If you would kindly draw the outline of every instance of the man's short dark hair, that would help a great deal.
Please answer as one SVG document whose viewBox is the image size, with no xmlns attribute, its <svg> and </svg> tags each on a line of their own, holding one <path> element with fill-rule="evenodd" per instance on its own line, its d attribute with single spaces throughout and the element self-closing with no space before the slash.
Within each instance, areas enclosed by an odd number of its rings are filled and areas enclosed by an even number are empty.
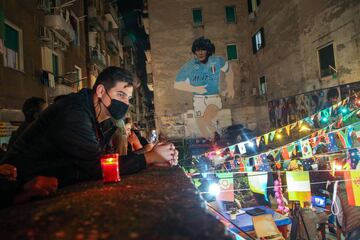
<svg viewBox="0 0 360 240">
<path fill-rule="evenodd" d="M 117 82 L 124 82 L 128 84 L 128 86 L 134 86 L 134 80 L 133 76 L 129 71 L 119 67 L 113 66 L 106 68 L 99 74 L 93 87 L 93 91 L 95 91 L 98 85 L 102 84 L 105 88 L 107 91 L 114 87 L 115 86 Z"/>
<path fill-rule="evenodd" d="M 207 51 L 207 55 L 210 56 L 215 53 L 215 47 L 209 39 L 202 37 L 200 37 L 195 40 L 192 45 L 192 49 L 191 49 L 194 54 L 195 54 L 195 51 L 200 50 L 205 50 Z"/>
<path fill-rule="evenodd" d="M 43 110 L 43 105 L 47 102 L 43 99 L 39 97 L 32 97 L 26 100 L 25 101 L 22 107 L 22 111 L 25 117 L 25 120 L 28 121 L 32 121 L 35 119 L 34 114 L 39 113 Z"/>
</svg>

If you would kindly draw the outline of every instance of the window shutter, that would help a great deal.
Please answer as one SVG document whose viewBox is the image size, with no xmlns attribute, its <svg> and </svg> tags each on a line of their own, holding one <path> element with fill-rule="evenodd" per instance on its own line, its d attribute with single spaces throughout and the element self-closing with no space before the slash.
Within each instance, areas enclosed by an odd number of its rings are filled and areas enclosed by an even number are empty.
<svg viewBox="0 0 360 240">
<path fill-rule="evenodd" d="M 194 25 L 201 25 L 202 23 L 202 10 L 200 9 L 193 9 L 193 21 Z"/>
<path fill-rule="evenodd" d="M 19 36 L 18 31 L 17 31 L 13 28 L 6 24 L 5 25 L 5 42 L 4 40 L 5 47 L 17 52 L 18 52 L 19 46 Z"/>
<path fill-rule="evenodd" d="M 265 43 L 264 30 L 262 27 L 260 30 L 262 43 L 261 48 L 265 47 Z"/>
<path fill-rule="evenodd" d="M 236 18 L 235 7 L 231 6 L 227 6 L 229 7 L 226 7 L 226 17 L 227 23 L 234 23 L 236 22 Z"/>
<path fill-rule="evenodd" d="M 238 59 L 237 58 L 237 48 L 235 44 L 231 44 L 233 45 L 228 45 L 227 48 L 227 54 L 228 60 Z"/>
<path fill-rule="evenodd" d="M 253 51 L 254 55 L 257 51 L 256 46 L 256 36 L 255 34 L 252 38 L 252 43 Z"/>
<path fill-rule="evenodd" d="M 59 72 L 58 63 L 58 56 L 57 56 L 54 54 L 52 54 L 52 59 L 53 69 L 53 73 L 55 77 L 58 77 Z"/>
<path fill-rule="evenodd" d="M 248 12 L 249 14 L 253 12 L 252 4 L 252 0 L 248 0 L 247 3 L 248 1 Z"/>
</svg>

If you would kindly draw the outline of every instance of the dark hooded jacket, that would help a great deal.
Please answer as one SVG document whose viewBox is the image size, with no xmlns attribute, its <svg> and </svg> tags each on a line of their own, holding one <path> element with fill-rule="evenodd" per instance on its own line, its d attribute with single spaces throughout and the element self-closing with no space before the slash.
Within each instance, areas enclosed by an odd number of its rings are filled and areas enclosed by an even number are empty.
<svg viewBox="0 0 360 240">
<path fill-rule="evenodd" d="M 106 152 L 108 144 L 114 129 L 108 129 L 104 132 L 101 127 L 97 122 L 93 103 L 92 92 L 88 89 L 84 89 L 79 92 L 71 94 L 48 107 L 39 117 L 17 140 L 13 146 L 4 157 L 2 162 L 13 165 L 17 168 L 18 180 L 22 183 L 30 180 L 36 176 L 49 176 L 58 178 L 60 187 L 69 184 L 85 180 L 98 179 L 102 176 L 99 157 Z M 134 173 L 147 167 L 144 155 L 133 155 L 122 156 L 119 161 L 120 173 L 122 175 Z"/>
</svg>

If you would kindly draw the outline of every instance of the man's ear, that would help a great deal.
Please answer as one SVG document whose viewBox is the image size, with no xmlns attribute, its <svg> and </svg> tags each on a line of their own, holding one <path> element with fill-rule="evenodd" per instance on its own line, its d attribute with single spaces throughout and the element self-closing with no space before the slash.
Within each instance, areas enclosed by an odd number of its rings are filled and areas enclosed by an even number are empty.
<svg viewBox="0 0 360 240">
<path fill-rule="evenodd" d="M 104 85 L 100 84 L 96 87 L 96 91 L 95 91 L 97 98 L 102 98 L 102 96 L 106 93 Z"/>
</svg>

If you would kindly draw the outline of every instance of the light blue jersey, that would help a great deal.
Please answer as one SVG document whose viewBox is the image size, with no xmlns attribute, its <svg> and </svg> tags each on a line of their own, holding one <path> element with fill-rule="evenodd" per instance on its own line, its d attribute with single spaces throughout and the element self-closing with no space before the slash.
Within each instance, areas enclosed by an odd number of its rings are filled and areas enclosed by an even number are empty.
<svg viewBox="0 0 360 240">
<path fill-rule="evenodd" d="M 201 62 L 196 59 L 193 59 L 185 63 L 181 68 L 179 72 L 176 77 L 176 82 L 182 82 L 189 78 L 190 86 L 205 86 L 207 85 L 206 89 L 207 91 L 203 94 L 193 93 L 199 95 L 210 95 L 219 94 L 220 87 L 219 82 L 220 84 L 220 70 L 225 66 L 225 62 L 224 58 L 217 56 L 210 56 L 206 64 L 202 64 Z"/>
</svg>

